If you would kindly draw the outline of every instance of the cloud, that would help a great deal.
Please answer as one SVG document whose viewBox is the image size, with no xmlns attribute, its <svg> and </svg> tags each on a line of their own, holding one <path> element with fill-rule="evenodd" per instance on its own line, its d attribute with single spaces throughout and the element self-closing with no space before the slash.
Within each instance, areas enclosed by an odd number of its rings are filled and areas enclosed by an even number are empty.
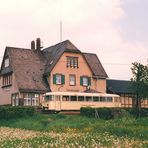
<svg viewBox="0 0 148 148">
<path fill-rule="evenodd" d="M 61 17 L 62 18 L 63 24 L 63 40 L 69 39 L 81 50 L 85 52 L 92 52 L 96 53 L 101 60 L 102 63 L 119 63 L 119 65 L 109 65 L 103 64 L 109 76 L 112 78 L 114 77 L 122 79 L 126 79 L 130 78 L 131 74 L 130 69 L 130 65 L 121 66 L 120 63 L 125 63 L 129 64 L 134 61 L 139 61 L 144 63 L 145 59 L 148 54 L 148 50 L 144 45 L 142 41 L 130 41 L 123 39 L 122 32 L 126 31 L 120 25 L 120 20 L 126 17 L 125 12 L 122 7 L 121 0 L 92 0 L 94 1 L 86 0 L 23 0 L 6 0 L 1 2 L 0 9 L 1 26 L 0 29 L 0 58 L 3 54 L 5 46 L 10 46 L 25 47 L 30 48 L 30 41 L 40 36 L 43 41 L 45 46 L 49 46 L 56 43 L 60 41 L 60 29 L 59 25 Z"/>
</svg>

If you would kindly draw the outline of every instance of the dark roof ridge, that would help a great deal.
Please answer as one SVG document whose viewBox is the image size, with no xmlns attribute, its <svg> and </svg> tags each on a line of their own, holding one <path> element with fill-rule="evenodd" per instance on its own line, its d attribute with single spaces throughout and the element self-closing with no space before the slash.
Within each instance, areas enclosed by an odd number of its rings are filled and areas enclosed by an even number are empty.
<svg viewBox="0 0 148 148">
<path fill-rule="evenodd" d="M 97 54 L 95 53 L 83 52 L 81 53 L 86 54 L 96 55 L 97 57 Z"/>
<path fill-rule="evenodd" d="M 32 51 L 32 50 L 28 48 L 24 48 L 16 47 L 6 46 L 6 49 L 17 49 L 24 50 L 28 50 Z"/>
<path fill-rule="evenodd" d="M 117 81 L 125 81 L 128 82 L 126 81 L 130 82 L 130 80 L 125 80 L 113 79 L 108 79 L 106 80 Z"/>
<path fill-rule="evenodd" d="M 65 40 L 56 44 L 54 44 L 50 46 L 43 49 L 41 50 L 43 51 L 48 48 L 49 48 L 60 45 L 61 44 L 67 42 L 71 42 L 68 40 L 69 39 Z"/>
</svg>

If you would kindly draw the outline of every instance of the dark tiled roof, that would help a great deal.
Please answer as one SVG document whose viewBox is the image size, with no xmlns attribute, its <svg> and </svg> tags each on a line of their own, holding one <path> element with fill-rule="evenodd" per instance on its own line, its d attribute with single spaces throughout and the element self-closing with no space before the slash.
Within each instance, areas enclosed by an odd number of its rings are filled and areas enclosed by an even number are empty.
<svg viewBox="0 0 148 148">
<path fill-rule="evenodd" d="M 47 61 L 45 69 L 45 74 L 50 72 L 58 61 L 60 57 L 61 57 L 64 52 L 69 52 L 80 53 L 80 50 L 75 46 L 68 40 L 64 41 L 53 46 L 47 48 L 42 51 L 45 56 L 47 60 Z"/>
<path fill-rule="evenodd" d="M 60 43 L 42 50 L 35 50 L 19 48 L 11 47 L 6 47 L 5 53 L 4 55 L 8 56 L 10 61 L 10 66 L 7 68 L 3 68 L 3 65 L 1 68 L 0 74 L 5 74 L 11 72 L 13 72 L 15 76 L 18 88 L 21 92 L 42 92 L 49 91 L 49 85 L 47 84 L 47 80 L 45 80 L 46 74 L 50 73 L 53 68 L 60 58 L 64 52 L 68 52 L 79 53 L 83 54 L 86 61 L 91 70 L 92 70 L 93 76 L 96 76 L 100 78 L 105 78 L 108 76 L 107 75 L 97 56 L 98 55 L 86 53 L 81 53 L 81 51 L 74 45 L 68 40 L 67 40 Z"/>
<path fill-rule="evenodd" d="M 133 93 L 132 89 L 131 88 L 131 81 L 119 80 L 109 80 L 108 78 L 107 83 L 107 89 L 108 93 L 112 93 L 110 92 L 115 93 Z"/>
<path fill-rule="evenodd" d="M 19 90 L 26 90 L 31 89 L 29 90 L 36 91 L 45 92 L 47 89 L 44 82 L 43 81 L 43 76 L 45 64 L 45 62 L 43 58 L 41 53 L 37 51 L 35 51 L 28 49 L 24 49 L 11 47 L 7 47 L 8 52 L 11 64 L 13 71 L 14 74 L 16 79 L 17 85 Z"/>
<path fill-rule="evenodd" d="M 3 68 L 2 69 L 0 73 L 0 75 L 2 75 L 7 74 L 12 72 L 12 70 L 11 66 Z"/>
<path fill-rule="evenodd" d="M 83 53 L 84 56 L 89 66 L 93 73 L 93 75 L 98 77 L 99 78 L 107 78 L 108 77 L 101 63 L 96 54 L 88 53 Z"/>
</svg>

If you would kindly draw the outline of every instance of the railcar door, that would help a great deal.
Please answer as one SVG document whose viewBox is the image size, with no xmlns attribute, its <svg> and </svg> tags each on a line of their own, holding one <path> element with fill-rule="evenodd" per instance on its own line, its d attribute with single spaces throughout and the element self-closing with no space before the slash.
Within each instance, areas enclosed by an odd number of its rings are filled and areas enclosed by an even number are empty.
<svg viewBox="0 0 148 148">
<path fill-rule="evenodd" d="M 55 96 L 55 109 L 56 111 L 60 111 L 61 109 L 61 97 L 62 96 L 59 95 Z"/>
<path fill-rule="evenodd" d="M 114 103 L 115 107 L 121 107 L 121 102 L 119 97 L 114 97 Z"/>
</svg>

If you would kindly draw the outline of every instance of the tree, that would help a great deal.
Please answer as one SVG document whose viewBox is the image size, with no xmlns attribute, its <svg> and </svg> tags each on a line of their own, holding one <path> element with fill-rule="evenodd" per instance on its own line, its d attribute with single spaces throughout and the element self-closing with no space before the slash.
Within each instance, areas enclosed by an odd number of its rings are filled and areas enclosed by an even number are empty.
<svg viewBox="0 0 148 148">
<path fill-rule="evenodd" d="M 132 64 L 132 68 L 131 68 L 133 76 L 131 79 L 132 83 L 132 89 L 135 95 L 135 106 L 138 110 L 139 112 L 140 110 L 141 104 L 141 100 L 144 99 L 148 98 L 148 65 L 143 65 L 140 63 L 135 62 L 133 63 Z"/>
</svg>

